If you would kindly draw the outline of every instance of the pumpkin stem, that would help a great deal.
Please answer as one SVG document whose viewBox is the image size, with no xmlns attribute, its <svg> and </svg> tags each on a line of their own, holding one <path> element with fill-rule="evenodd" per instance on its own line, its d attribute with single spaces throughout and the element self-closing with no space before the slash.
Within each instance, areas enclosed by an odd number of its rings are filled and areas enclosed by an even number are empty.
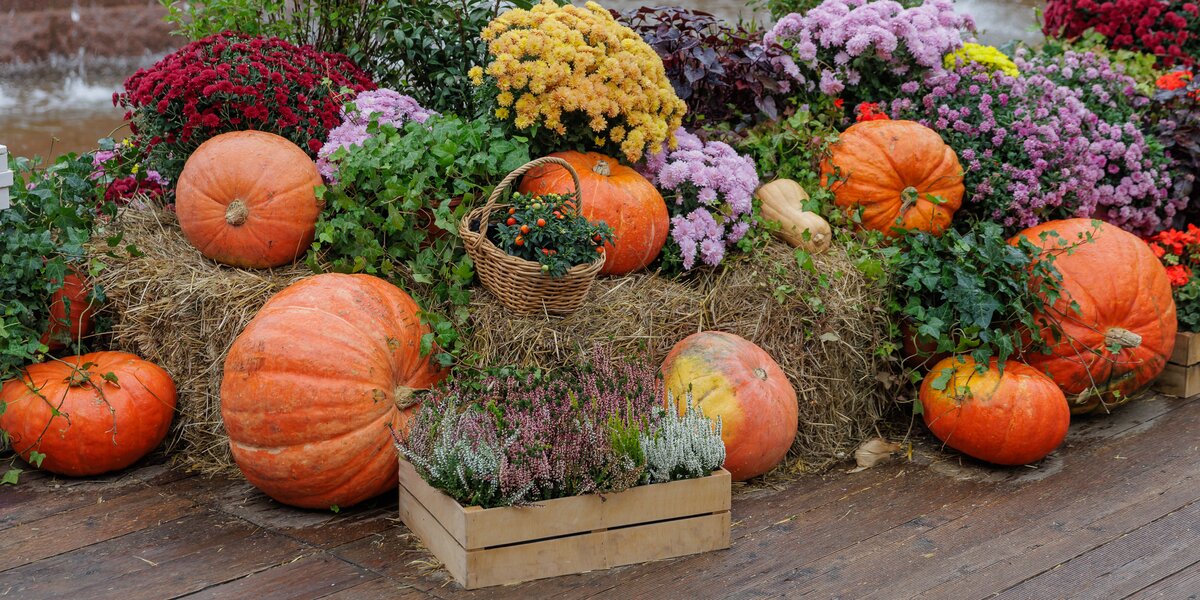
<svg viewBox="0 0 1200 600">
<path fill-rule="evenodd" d="M 599 160 L 593 168 L 592 170 L 597 174 L 602 176 L 607 177 L 611 176 L 611 168 L 608 162 L 604 160 Z"/>
<path fill-rule="evenodd" d="M 768 375 L 766 370 L 760 367 L 761 368 L 755 368 L 753 372 L 755 376 L 764 381 L 768 379 Z"/>
<path fill-rule="evenodd" d="M 416 389 L 401 385 L 396 387 L 394 391 L 393 399 L 398 409 L 405 410 L 420 403 L 415 396 Z"/>
<path fill-rule="evenodd" d="M 899 213 L 902 218 L 909 208 L 917 202 L 919 198 L 919 191 L 914 187 L 910 186 L 901 191 L 901 198 L 902 202 Z"/>
<path fill-rule="evenodd" d="M 1105 339 L 1106 346 L 1120 348 L 1120 349 L 1129 348 L 1137 348 L 1142 342 L 1142 336 L 1122 328 L 1115 327 L 1110 329 L 1106 332 Z"/>
<path fill-rule="evenodd" d="M 246 222 L 248 215 L 248 209 L 245 203 L 240 200 L 235 200 L 227 206 L 227 210 L 225 215 L 225 219 L 228 224 L 234 226 L 240 226 Z"/>
</svg>

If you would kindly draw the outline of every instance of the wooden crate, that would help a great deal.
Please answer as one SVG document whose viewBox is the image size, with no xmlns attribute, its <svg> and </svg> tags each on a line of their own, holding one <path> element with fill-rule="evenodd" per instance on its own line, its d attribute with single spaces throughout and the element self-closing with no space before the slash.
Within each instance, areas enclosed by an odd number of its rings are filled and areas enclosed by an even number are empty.
<svg viewBox="0 0 1200 600">
<path fill-rule="evenodd" d="M 1174 350 L 1163 372 L 1155 383 L 1155 389 L 1161 393 L 1174 396 L 1186 398 L 1200 394 L 1200 334 L 1185 332 L 1178 332 L 1176 338 Z"/>
<path fill-rule="evenodd" d="M 8 167 L 8 154 L 7 149 L 4 145 L 0 145 L 0 210 L 6 209 L 10 207 L 9 189 L 13 184 L 13 173 Z"/>
<path fill-rule="evenodd" d="M 408 462 L 400 460 L 399 512 L 402 520 L 444 564 L 454 579 L 467 589 L 472 589 L 584 572 L 728 548 L 730 544 L 730 474 L 723 469 L 703 478 L 638 487 L 616 494 L 582 496 L 550 500 L 534 506 L 493 508 L 465 507 L 426 483 Z"/>
</svg>

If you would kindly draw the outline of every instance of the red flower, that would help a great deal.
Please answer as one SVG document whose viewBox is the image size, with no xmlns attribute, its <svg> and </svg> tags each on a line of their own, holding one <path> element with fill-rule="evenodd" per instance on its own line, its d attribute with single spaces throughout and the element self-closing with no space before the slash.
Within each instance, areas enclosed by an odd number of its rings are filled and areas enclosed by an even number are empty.
<svg viewBox="0 0 1200 600">
<path fill-rule="evenodd" d="M 1161 259 L 1166 253 L 1164 249 L 1160 245 L 1153 243 L 1149 244 L 1150 248 L 1157 258 Z"/>
<path fill-rule="evenodd" d="M 880 120 L 889 120 L 888 115 L 882 111 L 877 103 L 864 103 L 858 105 L 856 109 L 857 113 L 856 121 L 860 122 Z"/>
<path fill-rule="evenodd" d="M 1191 269 L 1184 265 L 1175 265 L 1166 267 L 1166 271 L 1169 279 L 1173 287 L 1180 287 L 1187 284 L 1190 280 L 1191 276 Z"/>
<path fill-rule="evenodd" d="M 1156 82 L 1157 87 L 1163 90 L 1172 91 L 1186 87 L 1193 77 L 1192 71 L 1176 71 L 1164 75 L 1158 78 Z"/>
<path fill-rule="evenodd" d="M 842 109 L 844 106 L 844 101 L 842 98 L 838 98 L 834 100 L 834 104 L 838 109 Z"/>
</svg>

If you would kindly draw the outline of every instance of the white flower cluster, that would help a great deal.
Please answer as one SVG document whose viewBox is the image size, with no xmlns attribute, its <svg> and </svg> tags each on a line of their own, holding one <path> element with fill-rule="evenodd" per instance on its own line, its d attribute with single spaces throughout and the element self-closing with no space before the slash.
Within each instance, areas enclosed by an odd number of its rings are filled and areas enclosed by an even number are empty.
<svg viewBox="0 0 1200 600">
<path fill-rule="evenodd" d="M 460 490 L 474 492 L 476 496 L 493 497 L 499 494 L 506 448 L 516 440 L 515 434 L 500 445 L 484 439 L 469 440 L 456 434 L 461 431 L 458 421 L 466 414 L 452 405 L 443 414 L 429 460 L 399 444 L 395 445 L 403 457 L 414 464 L 423 473 L 425 480 L 435 487 L 445 490 Z M 514 495 L 514 499 L 522 496 L 529 490 L 525 489 Z"/>
<path fill-rule="evenodd" d="M 646 461 L 646 473 L 649 483 L 661 483 L 681 479 L 704 477 L 721 466 L 725 459 L 725 448 L 721 438 L 721 419 L 711 420 L 694 404 L 690 390 L 686 398 L 686 409 L 681 416 L 677 410 L 665 410 L 653 435 L 640 434 L 640 442 Z M 673 396 L 668 391 L 667 406 L 675 406 Z"/>
</svg>

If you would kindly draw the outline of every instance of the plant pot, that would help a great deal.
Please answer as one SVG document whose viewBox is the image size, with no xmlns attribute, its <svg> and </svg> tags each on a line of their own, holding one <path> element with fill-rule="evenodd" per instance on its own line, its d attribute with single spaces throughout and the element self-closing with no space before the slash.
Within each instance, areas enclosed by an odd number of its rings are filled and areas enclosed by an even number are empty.
<svg viewBox="0 0 1200 600">
<path fill-rule="evenodd" d="M 903 320 L 900 325 L 902 340 L 902 363 L 904 367 L 912 369 L 927 370 L 952 354 L 948 352 L 937 352 L 937 341 L 918 333 L 916 328 L 909 320 Z"/>
<path fill-rule="evenodd" d="M 545 501 L 533 506 L 491 508 L 465 507 L 424 481 L 409 462 L 399 461 L 399 508 L 401 519 L 443 563 L 454 579 L 468 590 L 596 570 L 728 548 L 730 544 L 730 474 L 722 469 L 707 477 L 637 487 L 618 493 L 602 495 L 593 494 Z"/>
<path fill-rule="evenodd" d="M 421 249 L 428 248 L 435 241 L 446 238 L 451 232 L 441 228 L 436 225 L 436 220 L 433 209 L 425 207 L 417 211 L 414 224 L 416 228 L 423 230 L 427 233 L 426 240 L 420 244 Z M 448 206 L 452 215 L 462 203 L 462 195 L 451 199 Z"/>
</svg>

